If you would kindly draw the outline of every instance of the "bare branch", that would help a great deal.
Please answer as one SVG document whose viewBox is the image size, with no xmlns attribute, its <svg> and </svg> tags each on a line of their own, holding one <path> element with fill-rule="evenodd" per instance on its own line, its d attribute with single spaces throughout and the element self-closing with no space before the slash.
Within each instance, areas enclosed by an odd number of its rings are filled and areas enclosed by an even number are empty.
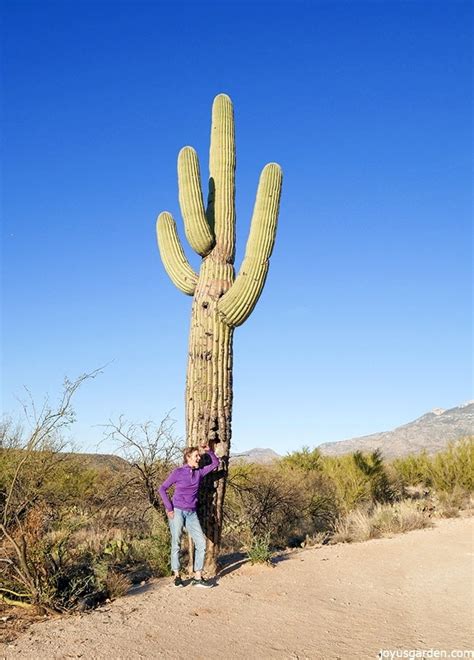
<svg viewBox="0 0 474 660">
<path fill-rule="evenodd" d="M 111 421 L 105 426 L 104 439 L 116 445 L 117 450 L 131 465 L 137 471 L 139 479 L 147 494 L 149 502 L 156 508 L 158 504 L 157 490 L 159 483 L 164 474 L 179 456 L 181 441 L 174 434 L 175 421 L 168 412 L 158 425 L 151 421 L 140 423 L 128 422 L 122 414 L 116 422 Z"/>
</svg>

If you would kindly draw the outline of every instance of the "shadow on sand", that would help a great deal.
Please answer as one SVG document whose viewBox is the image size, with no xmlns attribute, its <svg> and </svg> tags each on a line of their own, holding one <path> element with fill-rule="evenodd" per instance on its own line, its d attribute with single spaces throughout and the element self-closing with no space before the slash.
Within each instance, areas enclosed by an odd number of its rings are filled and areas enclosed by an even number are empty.
<svg viewBox="0 0 474 660">
<path fill-rule="evenodd" d="M 220 578 L 231 573 L 246 564 L 251 563 L 247 553 L 237 552 L 222 556 L 219 560 L 220 569 L 216 577 Z M 273 556 L 269 565 L 276 565 L 289 559 L 293 553 L 285 551 L 281 551 Z"/>
<path fill-rule="evenodd" d="M 219 558 L 219 563 L 220 567 L 216 578 L 220 578 L 225 576 L 240 568 L 240 567 L 249 562 L 249 558 L 247 553 L 236 552 L 224 555 Z"/>
</svg>

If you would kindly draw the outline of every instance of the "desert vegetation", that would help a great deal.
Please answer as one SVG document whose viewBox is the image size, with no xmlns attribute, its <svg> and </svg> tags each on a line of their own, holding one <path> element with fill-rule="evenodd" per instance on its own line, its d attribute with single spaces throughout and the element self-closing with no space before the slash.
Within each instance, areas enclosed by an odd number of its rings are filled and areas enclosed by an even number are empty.
<svg viewBox="0 0 474 660">
<path fill-rule="evenodd" d="M 90 607 L 126 592 L 131 583 L 168 572 L 167 522 L 157 501 L 156 488 L 176 459 L 178 448 L 172 432 L 173 422 L 168 416 L 157 426 L 150 423 L 139 425 L 127 423 L 122 419 L 106 426 L 106 434 L 125 458 L 76 454 L 68 438 L 68 432 L 75 419 L 72 401 L 77 390 L 84 381 L 95 376 L 97 372 L 80 377 L 75 382 L 66 381 L 59 401 L 53 405 L 48 399 L 39 412 L 31 400 L 24 405 L 24 427 L 5 419 L 0 428 L 0 599 L 4 604 L 47 611 L 65 611 Z"/>
<path fill-rule="evenodd" d="M 125 593 L 132 583 L 169 574 L 169 534 L 163 508 L 157 497 L 156 488 L 179 459 L 180 440 L 174 435 L 173 422 L 168 415 L 159 425 L 129 423 L 124 418 L 105 426 L 105 433 L 119 456 L 76 454 L 67 439 L 74 417 L 72 398 L 83 381 L 96 375 L 90 374 L 66 384 L 57 405 L 46 401 L 39 412 L 31 402 L 25 406 L 25 425 L 21 427 L 6 419 L 1 425 L 0 502 L 0 598 L 4 606 L 40 609 L 45 612 L 83 609 Z M 455 516 L 472 505 L 474 438 L 464 438 L 436 455 L 417 454 L 387 462 L 378 451 L 369 454 L 355 453 L 339 457 L 322 456 L 318 449 L 303 448 L 270 465 L 231 464 L 224 513 L 222 553 L 245 552 L 253 562 L 268 562 L 275 550 L 326 543 L 359 541 L 427 526 L 435 516 Z"/>
<path fill-rule="evenodd" d="M 470 508 L 474 476 L 474 438 L 468 437 L 449 445 L 446 450 L 432 456 L 423 453 L 385 462 L 379 450 L 366 454 L 356 452 L 338 457 L 323 456 L 318 449 L 304 448 L 288 455 L 270 466 L 244 465 L 233 466 L 230 472 L 226 509 L 225 541 L 233 548 L 239 541 L 248 549 L 260 547 L 264 539 L 275 549 L 291 546 L 305 546 L 323 543 L 361 541 L 384 535 L 403 532 L 430 525 L 432 518 L 457 516 L 461 510 Z"/>
</svg>

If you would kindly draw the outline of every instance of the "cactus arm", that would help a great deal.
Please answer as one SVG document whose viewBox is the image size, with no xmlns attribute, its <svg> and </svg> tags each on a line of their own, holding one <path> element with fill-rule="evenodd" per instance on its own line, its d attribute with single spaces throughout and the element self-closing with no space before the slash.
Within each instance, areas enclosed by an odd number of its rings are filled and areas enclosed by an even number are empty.
<svg viewBox="0 0 474 660">
<path fill-rule="evenodd" d="M 210 148 L 209 169 L 210 176 L 207 215 L 209 225 L 214 228 L 217 252 L 226 263 L 233 263 L 235 252 L 235 141 L 233 108 L 230 98 L 224 94 L 219 94 L 213 102 Z"/>
<path fill-rule="evenodd" d="M 281 168 L 276 163 L 269 163 L 263 170 L 260 178 L 245 256 L 238 275 L 234 283 L 218 302 L 218 311 L 225 322 L 232 327 L 241 325 L 248 317 L 257 303 L 264 285 L 268 270 L 269 260 L 273 247 L 275 238 L 282 182 L 282 175 Z"/>
<path fill-rule="evenodd" d="M 193 295 L 195 290 L 198 278 L 197 274 L 194 272 L 186 258 L 177 233 L 176 224 L 171 214 L 167 212 L 163 212 L 158 217 L 156 225 L 158 245 L 163 264 L 170 278 L 177 288 L 188 295 Z"/>
<path fill-rule="evenodd" d="M 199 163 L 197 155 L 194 149 L 190 147 L 185 147 L 179 152 L 178 162 L 179 200 L 184 222 L 186 237 L 192 249 L 203 257 L 207 255 L 214 245 L 214 235 L 206 218 L 202 195 Z"/>
</svg>

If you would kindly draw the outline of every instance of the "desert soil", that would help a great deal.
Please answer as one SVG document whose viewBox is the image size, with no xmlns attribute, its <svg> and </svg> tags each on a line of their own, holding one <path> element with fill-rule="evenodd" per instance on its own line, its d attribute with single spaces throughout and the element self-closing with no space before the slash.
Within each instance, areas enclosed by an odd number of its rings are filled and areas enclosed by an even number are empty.
<svg viewBox="0 0 474 660">
<path fill-rule="evenodd" d="M 174 588 L 168 579 L 157 580 L 92 613 L 56 618 L 35 624 L 0 652 L 2 658 L 99 658 L 116 659 L 155 658 L 195 660 L 206 659 L 341 659 L 376 658 L 380 650 L 413 649 L 466 650 L 473 647 L 473 518 L 438 520 L 434 528 L 418 530 L 402 535 L 359 543 L 317 547 L 287 554 L 273 567 L 244 565 L 229 566 L 214 589 Z"/>
</svg>

